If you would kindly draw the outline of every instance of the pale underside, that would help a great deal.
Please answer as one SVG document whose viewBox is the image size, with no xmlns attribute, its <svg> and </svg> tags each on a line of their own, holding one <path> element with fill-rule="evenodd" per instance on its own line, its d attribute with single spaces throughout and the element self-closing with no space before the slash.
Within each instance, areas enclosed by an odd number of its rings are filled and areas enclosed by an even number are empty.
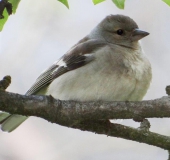
<svg viewBox="0 0 170 160">
<path fill-rule="evenodd" d="M 106 52 L 104 55 L 103 53 L 110 46 L 106 46 L 96 52 L 95 56 L 95 60 L 86 65 L 75 70 L 70 71 L 64 74 L 57 78 L 47 87 L 42 89 L 38 94 L 44 94 L 45 91 L 47 95 L 51 95 L 55 98 L 63 100 L 68 100 L 91 101 L 102 100 L 107 101 L 137 101 L 142 100 L 143 96 L 145 95 L 150 83 L 151 77 L 151 72 L 150 65 L 147 59 L 142 55 L 137 53 L 128 53 L 132 55 L 125 59 L 126 55 L 121 52 L 112 54 L 111 52 Z M 129 65 L 129 61 L 132 61 L 131 65 Z M 120 47 L 117 47 L 118 52 Z M 104 63 L 105 60 L 108 63 Z"/>
</svg>

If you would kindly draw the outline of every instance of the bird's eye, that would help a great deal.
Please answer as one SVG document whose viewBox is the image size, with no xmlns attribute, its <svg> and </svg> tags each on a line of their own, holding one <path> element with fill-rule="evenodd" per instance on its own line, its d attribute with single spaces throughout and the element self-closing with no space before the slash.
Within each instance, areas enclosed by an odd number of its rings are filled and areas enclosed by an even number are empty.
<svg viewBox="0 0 170 160">
<path fill-rule="evenodd" d="M 125 32 L 121 29 L 118 29 L 117 32 L 118 35 L 121 35 Z"/>
</svg>

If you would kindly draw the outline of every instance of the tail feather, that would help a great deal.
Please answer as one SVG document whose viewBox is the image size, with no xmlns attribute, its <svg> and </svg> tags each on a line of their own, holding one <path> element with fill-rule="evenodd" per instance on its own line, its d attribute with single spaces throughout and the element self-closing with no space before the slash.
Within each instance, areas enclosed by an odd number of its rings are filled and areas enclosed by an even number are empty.
<svg viewBox="0 0 170 160">
<path fill-rule="evenodd" d="M 1 126 L 1 130 L 8 132 L 10 132 L 17 128 L 20 124 L 24 122 L 28 117 L 19 115 L 9 115 L 9 113 L 7 117 L 7 115 L 4 115 L 1 116 L 1 113 L 0 116 L 0 121 L 1 119 L 2 116 L 4 117 L 6 116 L 6 118 L 5 118 L 0 122 L 2 122 Z"/>
<path fill-rule="evenodd" d="M 1 124 L 11 115 L 8 113 L 4 112 L 0 112 L 0 124 Z"/>
</svg>

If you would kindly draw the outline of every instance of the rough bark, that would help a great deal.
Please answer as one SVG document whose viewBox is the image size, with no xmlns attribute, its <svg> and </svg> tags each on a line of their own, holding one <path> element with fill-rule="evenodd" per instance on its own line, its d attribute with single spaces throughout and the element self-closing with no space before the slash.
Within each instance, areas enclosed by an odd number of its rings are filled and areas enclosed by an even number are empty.
<svg viewBox="0 0 170 160">
<path fill-rule="evenodd" d="M 8 112 L 12 114 L 17 114 L 29 116 L 35 116 L 43 118 L 53 123 L 60 124 L 60 125 L 79 129 L 94 132 L 98 134 L 104 134 L 108 136 L 113 136 L 144 143 L 162 148 L 170 151 L 170 137 L 151 132 L 147 129 L 138 128 L 138 129 L 133 128 L 117 124 L 110 123 L 109 119 L 135 119 L 139 120 L 146 118 L 157 118 L 170 117 L 170 97 L 163 97 L 159 99 L 137 102 L 88 102 L 66 101 L 57 100 L 50 96 L 37 96 L 33 95 L 29 96 L 16 94 L 7 92 L 0 90 L 0 110 Z"/>
</svg>

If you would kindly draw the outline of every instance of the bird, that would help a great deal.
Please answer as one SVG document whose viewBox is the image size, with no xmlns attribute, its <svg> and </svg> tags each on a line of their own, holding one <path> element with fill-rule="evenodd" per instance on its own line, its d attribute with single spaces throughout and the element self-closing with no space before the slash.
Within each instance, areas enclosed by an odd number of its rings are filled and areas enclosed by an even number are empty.
<svg viewBox="0 0 170 160">
<path fill-rule="evenodd" d="M 58 60 L 55 62 L 46 70 L 40 75 L 30 89 L 26 93 L 26 95 L 52 95 L 54 98 L 62 100 L 72 100 L 85 102 L 92 101 L 141 101 L 145 95 L 150 85 L 152 77 L 152 71 L 150 63 L 142 49 L 140 42 L 141 39 L 149 35 L 147 31 L 140 30 L 136 22 L 131 18 L 124 15 L 117 14 L 115 15 L 108 15 L 86 36 L 79 41 Z M 10 132 L 16 129 L 19 125 L 25 121 L 28 117 L 19 115 L 10 115 L 7 113 L 0 113 L 1 130 L 3 131 Z"/>
</svg>

